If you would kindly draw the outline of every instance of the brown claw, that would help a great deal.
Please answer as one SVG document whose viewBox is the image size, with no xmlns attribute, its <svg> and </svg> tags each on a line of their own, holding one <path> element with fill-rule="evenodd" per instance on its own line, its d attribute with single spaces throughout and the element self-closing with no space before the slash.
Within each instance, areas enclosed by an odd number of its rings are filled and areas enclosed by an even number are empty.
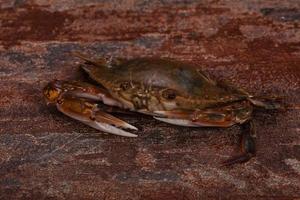
<svg viewBox="0 0 300 200">
<path fill-rule="evenodd" d="M 117 127 L 121 127 L 127 129 L 137 130 L 137 128 L 127 123 L 122 120 L 111 115 L 107 113 L 103 112 L 99 110 L 96 110 L 94 116 L 95 114 L 95 120 L 103 122 L 103 123 L 112 124 Z"/>
<path fill-rule="evenodd" d="M 44 90 L 49 92 L 50 91 L 56 91 L 60 94 L 68 94 L 69 96 L 73 96 L 75 97 L 89 99 L 89 100 L 102 101 L 104 104 L 112 106 L 117 106 L 121 107 L 121 103 L 116 100 L 104 89 L 100 87 L 95 86 L 91 84 L 77 81 L 66 81 L 56 80 L 51 82 L 46 86 Z"/>
<path fill-rule="evenodd" d="M 89 102 L 85 99 L 77 98 L 67 95 L 63 95 L 57 102 L 57 106 L 58 110 L 70 117 L 88 125 L 98 130 L 122 136 L 131 137 L 137 137 L 137 135 L 128 132 L 121 129 L 120 128 L 130 129 L 137 130 L 137 128 L 113 116 L 106 113 L 102 112 L 98 109 L 97 104 Z"/>
<path fill-rule="evenodd" d="M 62 81 L 54 80 L 56 81 L 51 82 L 45 87 L 43 92 L 46 99 L 47 104 L 51 103 L 55 103 L 57 107 L 61 112 L 98 130 L 118 135 L 130 137 L 136 137 L 137 135 L 127 132 L 119 128 L 138 130 L 135 127 L 113 116 L 103 112 L 99 110 L 98 106 L 94 101 L 103 101 L 105 104 L 115 106 L 121 106 L 120 102 L 111 97 L 111 95 L 106 91 L 100 88 L 93 85 L 87 83 Z"/>
</svg>

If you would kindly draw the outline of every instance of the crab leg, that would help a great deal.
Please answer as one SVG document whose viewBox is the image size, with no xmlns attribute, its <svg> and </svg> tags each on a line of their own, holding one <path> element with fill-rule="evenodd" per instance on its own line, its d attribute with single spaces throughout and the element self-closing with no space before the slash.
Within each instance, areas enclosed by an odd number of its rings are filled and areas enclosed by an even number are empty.
<svg viewBox="0 0 300 200">
<path fill-rule="evenodd" d="M 252 121 L 250 121 L 243 125 L 243 129 L 247 129 L 245 130 L 243 130 L 242 135 L 241 145 L 241 149 L 242 153 L 239 155 L 231 158 L 222 162 L 222 166 L 226 166 L 233 165 L 233 164 L 246 162 L 255 156 L 256 150 L 255 145 L 255 141 L 254 139 L 256 134 L 255 133 L 255 129 L 254 125 Z"/>
<path fill-rule="evenodd" d="M 273 110 L 284 109 L 284 107 L 280 101 L 284 98 L 282 97 L 253 97 L 249 98 L 249 100 L 254 106 L 259 107 L 264 109 Z"/>
<path fill-rule="evenodd" d="M 191 127 L 197 127 L 200 125 L 195 124 L 191 121 L 191 117 L 193 113 L 194 112 L 182 111 L 154 111 L 154 113 L 158 116 L 154 116 L 155 119 L 163 122 L 175 125 Z"/>
<path fill-rule="evenodd" d="M 247 161 L 251 159 L 255 154 L 255 143 L 254 139 L 255 135 L 255 129 L 252 121 L 248 120 L 249 112 L 252 112 L 251 106 L 247 107 L 247 106 L 243 108 L 237 108 L 229 111 L 226 107 L 222 109 L 213 111 L 209 110 L 197 111 L 193 113 L 192 112 L 174 111 L 156 111 L 155 113 L 160 115 L 164 117 L 154 117 L 157 119 L 169 123 L 177 125 L 194 126 L 224 127 L 228 127 L 238 123 L 242 124 L 244 129 L 242 132 L 241 149 L 242 153 L 223 162 L 222 161 L 222 166 L 227 166 L 238 163 L 242 163 Z"/>
<path fill-rule="evenodd" d="M 122 136 L 131 137 L 137 137 L 137 135 L 128 132 L 121 129 L 120 128 L 128 129 L 137 130 L 137 128 L 111 115 L 103 112 L 99 110 L 97 104 L 90 102 L 85 99 L 79 98 L 75 98 L 71 96 L 65 94 L 63 97 L 58 100 L 56 105 L 58 110 L 70 117 L 77 120 L 98 130 Z"/>
<path fill-rule="evenodd" d="M 229 114 L 224 112 L 219 112 L 213 111 L 215 112 L 205 111 L 187 112 L 173 111 L 157 111 L 154 113 L 162 115 L 164 117 L 154 117 L 155 119 L 168 123 L 176 125 L 194 127 L 227 127 L 231 126 L 236 123 L 235 119 Z"/>
<path fill-rule="evenodd" d="M 155 114 L 159 115 L 157 118 L 155 115 L 155 119 L 166 122 L 171 124 L 187 126 L 210 127 L 228 127 L 238 123 L 241 124 L 248 120 L 249 116 L 252 112 L 252 108 L 248 102 L 240 102 L 236 105 L 232 104 L 233 105 L 225 106 L 220 108 L 208 109 L 193 111 L 155 111 Z"/>
</svg>

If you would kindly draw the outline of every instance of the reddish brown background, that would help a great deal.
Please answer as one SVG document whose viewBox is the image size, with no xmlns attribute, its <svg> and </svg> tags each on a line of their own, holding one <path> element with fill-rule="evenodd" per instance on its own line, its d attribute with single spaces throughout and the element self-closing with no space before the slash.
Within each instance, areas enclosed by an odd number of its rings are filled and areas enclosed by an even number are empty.
<svg viewBox="0 0 300 200">
<path fill-rule="evenodd" d="M 295 199 L 300 198 L 300 113 L 299 109 L 300 87 L 300 31 L 299 27 L 300 13 L 300 1 L 296 0 L 251 1 L 187 0 L 114 0 L 110 1 L 98 0 L 1 0 L 0 5 L 0 185 L 0 199 L 16 198 L 21 199 L 84 199 L 201 199 L 205 198 L 238 199 Z M 212 76 L 227 80 L 257 95 L 272 94 L 286 96 L 285 102 L 295 106 L 286 112 L 259 112 L 254 115 L 258 134 L 257 139 L 258 154 L 256 158 L 247 163 L 227 168 L 218 166 L 219 162 L 238 152 L 238 136 L 241 130 L 236 126 L 226 129 L 188 128 L 178 127 L 162 123 L 141 115 L 117 115 L 141 129 L 136 139 L 105 135 L 72 120 L 52 108 L 46 107 L 41 95 L 41 89 L 49 81 L 55 79 L 72 79 L 80 77 L 78 67 L 78 60 L 67 54 L 75 49 L 96 56 L 119 56 L 128 58 L 142 56 L 162 56 L 195 63 Z"/>
</svg>

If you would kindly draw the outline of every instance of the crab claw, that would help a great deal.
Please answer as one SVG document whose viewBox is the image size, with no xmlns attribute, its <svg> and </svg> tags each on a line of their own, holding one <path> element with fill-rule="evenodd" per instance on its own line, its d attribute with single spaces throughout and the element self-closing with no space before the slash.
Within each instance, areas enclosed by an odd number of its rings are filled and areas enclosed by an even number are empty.
<svg viewBox="0 0 300 200">
<path fill-rule="evenodd" d="M 97 104 L 90 102 L 85 99 L 79 98 L 75 98 L 71 96 L 63 96 L 62 98 L 58 99 L 56 105 L 58 110 L 70 117 L 77 120 L 98 130 L 117 135 L 128 137 L 137 137 L 137 135 L 126 131 L 120 128 L 126 129 L 137 130 L 137 128 L 109 114 L 103 112 L 99 110 Z"/>
</svg>

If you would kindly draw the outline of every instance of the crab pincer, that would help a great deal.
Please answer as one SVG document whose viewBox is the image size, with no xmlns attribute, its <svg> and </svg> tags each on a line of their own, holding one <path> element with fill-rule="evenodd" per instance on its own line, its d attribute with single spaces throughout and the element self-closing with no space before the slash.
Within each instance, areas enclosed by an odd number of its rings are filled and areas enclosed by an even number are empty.
<svg viewBox="0 0 300 200">
<path fill-rule="evenodd" d="M 71 82 L 61 81 L 55 80 L 47 85 L 44 90 L 44 95 L 48 98 L 48 103 L 52 103 L 56 104 L 57 109 L 66 115 L 83 123 L 98 130 L 117 135 L 129 137 L 137 137 L 137 135 L 126 131 L 121 129 L 126 129 L 137 130 L 137 128 L 107 113 L 103 112 L 98 108 L 98 104 L 94 102 L 97 100 L 102 101 L 108 103 L 112 105 L 118 105 L 118 102 L 110 98 L 110 95 L 106 93 L 100 89 L 86 83 L 82 84 L 78 82 Z"/>
</svg>

